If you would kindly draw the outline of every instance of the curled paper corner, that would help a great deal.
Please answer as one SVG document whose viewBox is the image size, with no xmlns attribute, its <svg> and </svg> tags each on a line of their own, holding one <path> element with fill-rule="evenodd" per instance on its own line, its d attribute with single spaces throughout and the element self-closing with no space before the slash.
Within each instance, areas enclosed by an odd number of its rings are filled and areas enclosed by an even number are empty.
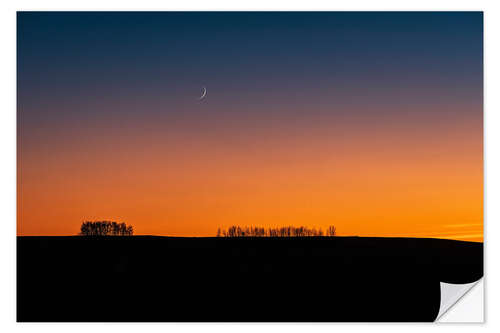
<svg viewBox="0 0 500 333">
<path fill-rule="evenodd" d="M 435 321 L 438 322 L 445 322 L 441 317 L 445 314 L 463 297 L 474 287 L 482 281 L 482 279 L 471 283 L 463 284 L 452 284 L 448 283 L 440 282 L 440 290 L 441 294 L 440 307 L 438 315 Z M 468 321 L 467 319 L 462 322 Z"/>
</svg>

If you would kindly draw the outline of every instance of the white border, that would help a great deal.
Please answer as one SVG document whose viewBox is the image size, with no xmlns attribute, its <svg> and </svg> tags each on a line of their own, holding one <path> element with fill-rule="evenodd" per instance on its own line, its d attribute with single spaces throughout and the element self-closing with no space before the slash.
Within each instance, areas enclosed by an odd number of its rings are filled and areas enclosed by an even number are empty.
<svg viewBox="0 0 500 333">
<path fill-rule="evenodd" d="M 191 332 L 195 331 L 212 332 L 273 332 L 279 329 L 294 332 L 310 331 L 319 332 L 329 332 L 340 329 L 344 331 L 399 332 L 403 329 L 408 333 L 421 329 L 447 331 L 454 333 L 482 328 L 499 330 L 500 317 L 494 313 L 500 308 L 498 257 L 490 259 L 492 253 L 500 253 L 498 238 L 500 218 L 499 210 L 500 194 L 500 147 L 499 63 L 500 55 L 499 49 L 500 17 L 498 6 L 499 1 L 446 1 L 430 0 L 410 1 L 319 1 L 313 0 L 289 1 L 259 0 L 240 2 L 227 0 L 197 1 L 128 1 L 124 0 L 104 1 L 100 0 L 74 1 L 53 0 L 37 1 L 5 1 L 1 2 L 0 31 L 3 47 L 0 53 L 1 78 L 0 141 L 1 152 L 0 193 L 1 204 L 0 208 L 2 228 L 0 244 L 1 267 L 0 300 L 0 332 L 28 331 L 39 332 L 77 332 L 119 330 L 123 332 L 133 332 L 137 330 L 164 332 Z M 15 324 L 15 252 L 16 216 L 15 199 L 16 180 L 15 176 L 16 84 L 15 78 L 16 72 L 16 10 L 288 10 L 485 10 L 485 155 L 485 196 L 485 230 L 486 266 L 485 275 L 486 325 L 447 324 L 443 325 L 425 324 L 155 324 Z"/>
</svg>

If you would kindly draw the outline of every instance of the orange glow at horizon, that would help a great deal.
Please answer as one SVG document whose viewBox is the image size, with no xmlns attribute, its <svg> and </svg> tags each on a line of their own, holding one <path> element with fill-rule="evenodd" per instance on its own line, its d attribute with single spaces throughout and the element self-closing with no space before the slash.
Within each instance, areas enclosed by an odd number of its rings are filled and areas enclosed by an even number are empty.
<svg viewBox="0 0 500 333">
<path fill-rule="evenodd" d="M 240 125 L 231 130 L 223 125 L 187 132 L 165 131 L 160 124 L 122 124 L 128 131 L 116 130 L 94 135 L 73 129 L 60 133 L 64 140 L 54 136 L 49 141 L 18 152 L 18 235 L 71 235 L 77 233 L 83 220 L 109 220 L 122 221 L 134 226 L 135 234 L 182 236 L 214 236 L 218 227 L 225 228 L 231 225 L 272 227 L 287 225 L 300 225 L 324 228 L 334 224 L 340 236 L 421 237 L 446 238 L 483 242 L 483 181 L 481 128 L 470 135 L 469 122 L 456 122 L 394 127 L 360 124 L 348 128 L 317 125 L 300 127 L 277 123 L 267 128 Z"/>
</svg>

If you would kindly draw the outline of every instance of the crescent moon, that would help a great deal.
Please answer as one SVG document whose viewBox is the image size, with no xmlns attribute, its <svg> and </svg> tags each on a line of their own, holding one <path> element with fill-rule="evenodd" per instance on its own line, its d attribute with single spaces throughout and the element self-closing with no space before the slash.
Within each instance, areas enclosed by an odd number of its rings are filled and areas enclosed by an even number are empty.
<svg viewBox="0 0 500 333">
<path fill-rule="evenodd" d="M 203 86 L 203 91 L 202 95 L 198 98 L 198 100 L 202 100 L 206 95 L 207 94 L 207 90 L 206 87 Z"/>
</svg>

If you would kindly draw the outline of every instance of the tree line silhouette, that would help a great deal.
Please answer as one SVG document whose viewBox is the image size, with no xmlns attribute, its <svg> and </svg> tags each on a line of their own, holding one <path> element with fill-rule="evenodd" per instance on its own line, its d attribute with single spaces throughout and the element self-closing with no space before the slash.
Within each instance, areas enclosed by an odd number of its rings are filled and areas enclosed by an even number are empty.
<svg viewBox="0 0 500 333">
<path fill-rule="evenodd" d="M 88 236 L 129 236 L 133 235 L 133 229 L 132 225 L 128 226 L 124 223 L 119 223 L 112 221 L 98 221 L 90 222 L 92 221 L 87 221 L 82 223 L 79 235 Z"/>
<path fill-rule="evenodd" d="M 302 226 L 299 227 L 289 226 L 275 228 L 251 227 L 232 226 L 227 229 L 223 229 L 219 228 L 217 232 L 217 237 L 305 237 L 324 236 L 331 237 L 336 235 L 336 228 L 332 225 L 327 228 L 325 232 L 320 228 L 309 228 Z"/>
</svg>

